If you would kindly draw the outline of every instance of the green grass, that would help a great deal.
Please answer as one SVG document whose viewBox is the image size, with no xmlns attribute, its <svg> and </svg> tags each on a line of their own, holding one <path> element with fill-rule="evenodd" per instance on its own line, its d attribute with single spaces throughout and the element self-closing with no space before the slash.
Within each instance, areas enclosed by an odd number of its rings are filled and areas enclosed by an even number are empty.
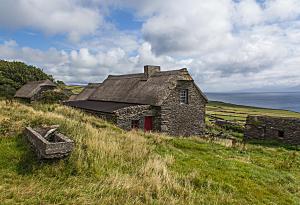
<svg viewBox="0 0 300 205">
<path fill-rule="evenodd" d="M 300 118 L 300 113 L 290 111 L 280 110 L 270 109 L 260 108 L 248 106 L 236 105 L 227 103 L 219 102 L 215 102 L 213 101 L 208 103 L 207 109 L 207 113 L 208 115 L 213 117 L 217 117 L 221 119 L 232 121 L 239 123 L 243 125 L 245 123 L 247 115 L 263 115 L 272 116 L 287 117 L 291 117 Z"/>
<path fill-rule="evenodd" d="M 295 148 L 275 146 L 276 147 L 250 144 L 244 145 L 240 143 L 233 144 L 228 140 L 211 141 L 196 137 L 188 138 L 174 138 L 160 134 L 146 134 L 142 132 L 126 132 L 104 121 L 76 110 L 58 105 L 49 105 L 35 104 L 31 106 L 0 101 L 0 198 L 1 204 L 289 204 L 300 204 L 300 151 Z M 61 132 L 74 139 L 76 143 L 75 148 L 69 158 L 57 161 L 38 161 L 28 145 L 24 139 L 23 131 L 25 126 L 60 124 Z"/>
<path fill-rule="evenodd" d="M 66 89 L 70 89 L 74 94 L 79 94 L 84 88 L 84 86 L 70 85 L 66 85 L 65 87 Z"/>
</svg>

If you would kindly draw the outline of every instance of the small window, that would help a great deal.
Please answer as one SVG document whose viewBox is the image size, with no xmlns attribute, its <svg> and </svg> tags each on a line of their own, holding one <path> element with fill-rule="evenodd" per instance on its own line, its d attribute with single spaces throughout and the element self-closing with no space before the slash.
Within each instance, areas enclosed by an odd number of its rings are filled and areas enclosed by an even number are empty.
<svg viewBox="0 0 300 205">
<path fill-rule="evenodd" d="M 267 129 L 266 131 L 266 126 L 263 126 L 263 137 L 267 136 L 266 135 Z"/>
<path fill-rule="evenodd" d="M 180 92 L 180 103 L 183 104 L 188 104 L 188 90 L 186 89 L 182 90 Z"/>
<path fill-rule="evenodd" d="M 138 129 L 139 127 L 139 120 L 132 120 L 131 127 L 133 129 Z"/>
<path fill-rule="evenodd" d="M 284 136 L 284 131 L 280 131 L 282 130 L 278 131 L 278 136 L 279 138 L 283 138 Z"/>
</svg>

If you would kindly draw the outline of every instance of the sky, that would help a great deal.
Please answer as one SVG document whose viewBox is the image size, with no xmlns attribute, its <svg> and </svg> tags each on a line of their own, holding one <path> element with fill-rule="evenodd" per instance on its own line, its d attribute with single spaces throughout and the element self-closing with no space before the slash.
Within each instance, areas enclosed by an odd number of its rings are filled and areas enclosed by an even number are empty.
<svg viewBox="0 0 300 205">
<path fill-rule="evenodd" d="M 160 65 L 162 70 L 172 70 L 186 67 L 189 71 L 197 84 L 206 92 L 250 91 L 279 90 L 289 91 L 300 90 L 300 0 L 147 0 L 0 0 L 0 59 L 21 61 L 41 68 L 47 73 L 69 84 L 85 84 L 89 82 L 101 82 L 110 74 L 122 74 L 143 72 L 143 65 Z"/>
</svg>

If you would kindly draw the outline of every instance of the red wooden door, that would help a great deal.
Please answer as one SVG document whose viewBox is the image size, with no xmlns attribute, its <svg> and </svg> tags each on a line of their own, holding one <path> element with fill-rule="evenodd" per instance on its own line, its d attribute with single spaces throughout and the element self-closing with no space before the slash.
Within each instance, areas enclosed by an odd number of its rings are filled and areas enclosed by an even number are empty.
<svg viewBox="0 0 300 205">
<path fill-rule="evenodd" d="M 144 130 L 147 131 L 151 131 L 153 128 L 153 117 L 151 116 L 146 116 L 144 122 Z"/>
</svg>

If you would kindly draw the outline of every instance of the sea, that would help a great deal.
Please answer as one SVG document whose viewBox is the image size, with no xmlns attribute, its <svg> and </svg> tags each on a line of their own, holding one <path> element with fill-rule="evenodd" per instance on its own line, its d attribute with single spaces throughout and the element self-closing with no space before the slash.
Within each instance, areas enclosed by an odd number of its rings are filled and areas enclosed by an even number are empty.
<svg viewBox="0 0 300 205">
<path fill-rule="evenodd" d="M 261 92 L 259 93 L 205 93 L 210 101 L 218 101 L 235 104 L 240 105 L 244 105 L 257 107 L 288 110 L 298 112 L 300 112 L 300 92 Z"/>
</svg>

